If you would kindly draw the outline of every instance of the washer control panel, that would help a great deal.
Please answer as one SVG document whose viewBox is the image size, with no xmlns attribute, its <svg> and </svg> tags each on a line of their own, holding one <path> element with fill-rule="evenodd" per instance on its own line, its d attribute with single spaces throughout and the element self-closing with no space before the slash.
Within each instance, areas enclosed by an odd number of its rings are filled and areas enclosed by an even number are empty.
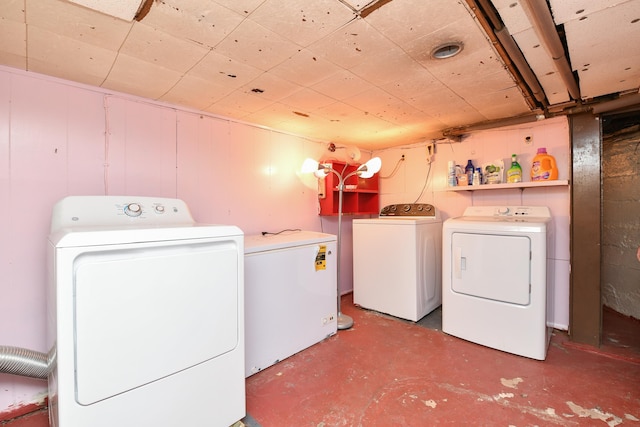
<svg viewBox="0 0 640 427">
<path fill-rule="evenodd" d="M 391 216 L 409 216 L 407 217 L 418 216 L 424 217 L 427 216 L 436 216 L 436 211 L 433 205 L 429 204 L 415 203 L 409 204 L 394 204 L 383 207 L 380 212 L 380 217 Z"/>
</svg>

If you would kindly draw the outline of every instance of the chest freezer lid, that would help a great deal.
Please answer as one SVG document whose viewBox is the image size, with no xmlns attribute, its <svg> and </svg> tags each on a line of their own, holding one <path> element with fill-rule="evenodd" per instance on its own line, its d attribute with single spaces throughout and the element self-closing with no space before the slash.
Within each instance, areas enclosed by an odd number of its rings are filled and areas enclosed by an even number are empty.
<svg viewBox="0 0 640 427">
<path fill-rule="evenodd" d="M 333 242 L 337 241 L 336 235 L 310 231 L 293 231 L 280 234 L 252 235 L 245 236 L 244 244 L 245 248 L 245 254 L 295 247 L 314 244 Z"/>
</svg>

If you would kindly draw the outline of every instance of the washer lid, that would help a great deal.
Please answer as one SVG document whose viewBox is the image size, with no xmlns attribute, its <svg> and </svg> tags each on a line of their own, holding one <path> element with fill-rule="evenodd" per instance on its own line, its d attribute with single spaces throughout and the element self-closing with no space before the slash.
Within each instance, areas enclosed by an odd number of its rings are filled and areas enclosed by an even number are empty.
<svg viewBox="0 0 640 427">
<path fill-rule="evenodd" d="M 338 239 L 336 235 L 310 231 L 294 231 L 275 235 L 271 234 L 246 236 L 244 241 L 245 245 L 245 254 L 281 249 L 320 243 L 334 242 Z"/>
</svg>

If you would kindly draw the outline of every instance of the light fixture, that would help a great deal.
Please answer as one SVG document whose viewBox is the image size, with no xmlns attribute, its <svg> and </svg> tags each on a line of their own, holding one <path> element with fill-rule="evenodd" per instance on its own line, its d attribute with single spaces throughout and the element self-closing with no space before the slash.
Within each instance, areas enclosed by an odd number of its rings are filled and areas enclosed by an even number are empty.
<svg viewBox="0 0 640 427">
<path fill-rule="evenodd" d="M 322 178 L 333 172 L 340 181 L 337 187 L 339 191 L 338 206 L 338 221 L 337 244 L 337 327 L 339 330 L 350 329 L 353 325 L 353 319 L 349 316 L 341 313 L 340 302 L 341 298 L 340 291 L 340 282 L 341 262 L 342 216 L 343 192 L 346 180 L 355 175 L 361 178 L 372 178 L 380 169 L 382 163 L 380 157 L 374 157 L 351 172 L 344 176 L 333 168 L 331 163 L 320 164 L 316 161 L 308 158 L 303 163 L 301 171 L 304 173 L 313 173 L 317 178 Z"/>
<path fill-rule="evenodd" d="M 455 56 L 461 52 L 463 48 L 463 42 L 449 42 L 444 44 L 443 44 L 436 47 L 432 50 L 430 56 L 434 59 L 446 59 Z"/>
</svg>

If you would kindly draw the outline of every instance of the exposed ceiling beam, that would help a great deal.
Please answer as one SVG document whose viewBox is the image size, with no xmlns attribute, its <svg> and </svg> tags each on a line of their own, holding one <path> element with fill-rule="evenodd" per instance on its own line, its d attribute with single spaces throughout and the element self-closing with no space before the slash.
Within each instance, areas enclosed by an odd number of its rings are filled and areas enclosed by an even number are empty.
<svg viewBox="0 0 640 427">
<path fill-rule="evenodd" d="M 521 4 L 531 23 L 534 30 L 541 41 L 545 49 L 549 54 L 571 97 L 576 100 L 581 99 L 580 91 L 566 56 L 564 47 L 557 32 L 557 30 L 547 3 L 545 0 L 521 0 Z"/>
</svg>

